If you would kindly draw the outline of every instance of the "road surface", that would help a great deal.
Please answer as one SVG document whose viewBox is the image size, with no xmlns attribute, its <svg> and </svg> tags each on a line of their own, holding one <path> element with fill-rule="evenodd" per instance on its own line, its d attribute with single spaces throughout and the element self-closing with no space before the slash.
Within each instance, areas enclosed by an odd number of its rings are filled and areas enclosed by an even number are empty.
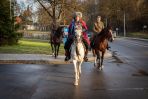
<svg viewBox="0 0 148 99">
<path fill-rule="evenodd" d="M 99 71 L 95 68 L 91 62 L 84 62 L 82 66 L 82 74 L 80 79 L 80 83 L 77 87 L 73 85 L 74 77 L 74 73 L 73 64 L 69 64 L 61 65 L 57 64 L 53 65 L 49 64 L 50 65 L 44 65 L 22 64 L 0 64 L 0 99 L 148 99 L 148 83 L 147 66 L 148 62 L 147 55 L 147 43 L 140 41 L 135 41 L 127 39 L 119 38 L 114 41 L 111 45 L 113 53 L 113 57 L 105 59 L 103 71 Z"/>
</svg>

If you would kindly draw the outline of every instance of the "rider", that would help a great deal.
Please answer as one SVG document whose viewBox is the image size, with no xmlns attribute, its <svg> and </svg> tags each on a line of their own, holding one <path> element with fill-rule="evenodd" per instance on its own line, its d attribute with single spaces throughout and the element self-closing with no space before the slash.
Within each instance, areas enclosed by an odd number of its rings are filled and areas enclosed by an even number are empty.
<svg viewBox="0 0 148 99">
<path fill-rule="evenodd" d="M 101 20 L 101 16 L 97 16 L 96 22 L 94 22 L 93 30 L 93 34 L 91 40 L 91 45 L 92 49 L 94 45 L 94 41 L 96 37 L 96 35 L 100 33 L 104 28 L 104 24 Z M 111 26 L 109 25 L 108 24 L 107 29 L 108 27 L 111 32 Z M 111 48 L 109 47 L 111 46 L 107 45 L 107 49 Z"/>
<path fill-rule="evenodd" d="M 97 34 L 99 34 L 104 28 L 104 24 L 101 20 L 101 16 L 97 16 L 96 20 L 93 25 L 93 33 L 91 37 L 91 46 L 92 48 L 94 44 L 94 40 Z"/>
<path fill-rule="evenodd" d="M 94 21 L 93 30 L 93 34 L 91 39 L 92 39 L 93 41 L 97 34 L 99 34 L 104 28 L 104 24 L 101 20 L 101 16 L 97 16 L 97 18 L 95 22 Z"/>
<path fill-rule="evenodd" d="M 67 61 L 71 58 L 70 54 L 70 50 L 69 50 L 71 46 L 72 42 L 73 44 L 73 39 L 75 34 L 74 33 L 74 28 L 77 26 L 81 26 L 82 28 L 83 33 L 82 31 L 82 33 L 83 37 L 82 35 L 83 39 L 83 42 L 86 48 L 84 60 L 86 61 L 89 59 L 87 57 L 89 45 L 90 45 L 90 40 L 89 42 L 88 36 L 86 32 L 88 29 L 86 24 L 82 19 L 82 13 L 80 12 L 75 12 L 73 18 L 73 19 L 70 25 L 69 26 L 68 33 L 68 37 L 64 47 L 65 49 L 65 54 L 66 58 L 65 56 L 65 61 Z"/>
</svg>

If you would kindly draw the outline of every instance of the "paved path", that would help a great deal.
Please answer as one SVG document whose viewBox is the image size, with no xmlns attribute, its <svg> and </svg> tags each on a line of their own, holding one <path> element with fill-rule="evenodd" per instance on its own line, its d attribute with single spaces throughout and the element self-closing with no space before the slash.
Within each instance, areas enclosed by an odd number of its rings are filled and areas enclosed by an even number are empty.
<svg viewBox="0 0 148 99">
<path fill-rule="evenodd" d="M 65 56 L 58 56 L 58 57 L 56 60 L 53 56 L 52 58 L 52 55 L 38 54 L 0 54 L 0 61 L 1 65 L 3 63 L 16 63 L 14 64 L 18 63 L 21 64 L 19 63 L 36 64 L 66 64 L 71 62 L 72 61 L 68 62 L 65 62 L 64 60 Z M 89 61 L 92 61 L 93 59 L 92 53 L 90 52 L 89 51 L 88 57 Z M 105 58 L 107 58 L 112 56 L 111 52 L 107 51 L 105 55 Z"/>
</svg>

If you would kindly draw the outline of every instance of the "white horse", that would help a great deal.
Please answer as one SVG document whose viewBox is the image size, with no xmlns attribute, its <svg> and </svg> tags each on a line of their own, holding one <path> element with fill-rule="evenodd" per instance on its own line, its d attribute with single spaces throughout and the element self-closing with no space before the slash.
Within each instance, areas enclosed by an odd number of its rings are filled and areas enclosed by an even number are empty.
<svg viewBox="0 0 148 99">
<path fill-rule="evenodd" d="M 74 67 L 75 78 L 74 85 L 78 85 L 78 82 L 80 77 L 81 71 L 81 67 L 84 57 L 85 53 L 85 49 L 82 39 L 82 29 L 75 29 L 75 38 L 73 43 L 71 47 L 71 56 L 73 61 Z"/>
</svg>

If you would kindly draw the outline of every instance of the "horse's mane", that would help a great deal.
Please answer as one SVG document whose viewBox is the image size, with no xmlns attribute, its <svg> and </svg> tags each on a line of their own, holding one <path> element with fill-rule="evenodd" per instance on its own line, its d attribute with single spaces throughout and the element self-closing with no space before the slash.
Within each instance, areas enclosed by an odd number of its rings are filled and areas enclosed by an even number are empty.
<svg viewBox="0 0 148 99">
<path fill-rule="evenodd" d="M 110 33 L 109 28 L 105 27 L 107 28 L 102 29 L 102 31 L 98 34 L 96 35 L 101 39 L 103 39 L 108 38 Z"/>
</svg>

